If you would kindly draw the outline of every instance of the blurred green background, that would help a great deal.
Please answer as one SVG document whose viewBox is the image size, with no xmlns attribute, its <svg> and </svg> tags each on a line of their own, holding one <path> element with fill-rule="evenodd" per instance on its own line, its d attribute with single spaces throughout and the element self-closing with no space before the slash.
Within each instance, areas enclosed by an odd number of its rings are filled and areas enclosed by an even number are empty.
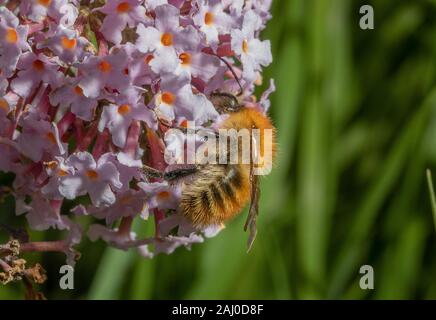
<svg viewBox="0 0 436 320">
<path fill-rule="evenodd" d="M 245 253 L 247 234 L 243 232 L 244 214 L 232 223 L 218 236 L 199 245 L 194 245 L 191 251 L 180 249 L 170 256 L 161 255 L 151 260 L 142 259 L 135 251 L 124 252 L 106 247 L 102 242 L 92 243 L 87 239 L 78 247 L 83 256 L 76 266 L 74 290 L 59 290 L 59 267 L 66 261 L 62 254 L 31 255 L 30 259 L 41 262 L 48 272 L 49 280 L 40 289 L 51 299 L 69 298 L 76 299 L 162 299 L 166 298 L 221 299 L 321 299 L 329 298 L 350 299 L 436 299 L 436 239 L 425 175 L 425 168 L 436 168 L 436 0 L 365 0 L 274 0 L 272 9 L 273 17 L 262 37 L 272 41 L 274 63 L 264 73 L 264 87 L 272 76 L 276 81 L 277 91 L 273 94 L 271 113 L 278 130 L 280 150 L 276 168 L 270 176 L 263 178 L 258 237 L 250 254 Z M 366 4 L 373 5 L 375 13 L 375 30 L 361 30 L 359 8 Z M 375 290 L 361 290 L 359 269 L 362 265 L 372 265 L 375 273 Z M 23 295 L 22 283 L 0 287 L 0 299 L 21 299 Z M 13 199 L 8 199 L 0 205 L 0 222 L 13 218 Z M 57 238 L 57 233 L 32 233 L 33 240 Z M 3 174 L 0 184 L 9 183 L 12 177 Z M 145 232 L 144 225 L 138 224 L 135 230 Z"/>
</svg>

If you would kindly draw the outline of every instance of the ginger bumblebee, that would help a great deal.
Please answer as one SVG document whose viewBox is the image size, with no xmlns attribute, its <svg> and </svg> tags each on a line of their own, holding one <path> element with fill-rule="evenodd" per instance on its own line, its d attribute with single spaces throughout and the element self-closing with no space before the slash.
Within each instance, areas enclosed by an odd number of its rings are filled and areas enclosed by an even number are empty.
<svg viewBox="0 0 436 320">
<path fill-rule="evenodd" d="M 244 162 L 242 158 L 242 142 L 237 138 L 237 161 L 230 161 L 231 141 L 225 140 L 228 145 L 223 149 L 221 144 L 217 149 L 217 158 L 225 152 L 226 163 L 217 162 L 213 163 L 187 165 L 174 169 L 159 172 L 152 168 L 144 167 L 145 173 L 152 177 L 162 178 L 172 184 L 180 184 L 182 189 L 179 211 L 195 226 L 201 229 L 211 225 L 219 225 L 230 220 L 240 213 L 250 200 L 249 211 L 244 230 L 250 229 L 250 236 L 248 242 L 248 249 L 250 249 L 256 235 L 256 223 L 260 191 L 258 174 L 271 168 L 276 152 L 275 129 L 269 117 L 255 108 L 241 105 L 235 96 L 227 93 L 213 93 L 210 98 L 216 110 L 221 114 L 228 115 L 219 125 L 216 134 L 217 139 L 223 130 L 244 130 L 248 132 L 250 141 L 249 160 Z M 254 161 L 251 156 L 258 152 L 260 161 Z M 259 133 L 256 139 L 254 136 L 255 131 Z"/>
</svg>

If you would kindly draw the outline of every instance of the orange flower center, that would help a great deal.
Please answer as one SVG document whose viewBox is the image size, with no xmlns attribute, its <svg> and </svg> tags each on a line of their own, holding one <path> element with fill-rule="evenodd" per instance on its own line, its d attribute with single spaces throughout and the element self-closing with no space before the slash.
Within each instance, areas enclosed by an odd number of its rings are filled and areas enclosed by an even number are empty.
<svg viewBox="0 0 436 320">
<path fill-rule="evenodd" d="M 125 13 L 130 11 L 131 9 L 130 4 L 126 2 L 124 2 L 120 3 L 117 7 L 117 9 L 116 9 L 118 13 Z"/>
<path fill-rule="evenodd" d="M 161 96 L 161 100 L 166 104 L 171 105 L 173 104 L 176 98 L 175 95 L 170 92 L 163 92 Z"/>
<path fill-rule="evenodd" d="M 104 60 L 100 62 L 98 66 L 101 72 L 104 73 L 109 73 L 111 71 L 112 67 L 110 63 Z"/>
<path fill-rule="evenodd" d="M 51 4 L 52 0 L 38 0 L 38 3 L 43 6 L 47 7 Z"/>
<path fill-rule="evenodd" d="M 172 46 L 173 44 L 173 35 L 170 33 L 163 33 L 161 37 L 161 41 L 162 45 L 167 46 Z"/>
<path fill-rule="evenodd" d="M 70 39 L 65 36 L 63 36 L 61 40 L 61 43 L 64 48 L 67 49 L 71 50 L 75 48 L 77 44 L 77 40 L 75 38 L 71 39 Z"/>
<path fill-rule="evenodd" d="M 182 121 L 180 125 L 181 128 L 187 128 L 188 126 L 188 122 L 186 119 Z"/>
<path fill-rule="evenodd" d="M 52 161 L 44 163 L 45 166 L 50 169 L 53 170 L 57 168 L 58 164 L 56 161 Z"/>
<path fill-rule="evenodd" d="M 118 113 L 123 116 L 129 113 L 131 109 L 130 105 L 124 104 L 118 107 Z"/>
<path fill-rule="evenodd" d="M 15 29 L 12 28 L 8 28 L 6 32 L 6 36 L 5 37 L 7 42 L 12 44 L 17 43 L 18 39 L 18 34 Z"/>
<path fill-rule="evenodd" d="M 56 139 L 53 133 L 52 132 L 48 132 L 46 135 L 46 137 L 52 144 L 56 144 Z"/>
<path fill-rule="evenodd" d="M 95 170 L 88 170 L 86 171 L 86 175 L 90 180 L 94 180 L 98 179 L 99 175 L 98 174 Z"/>
<path fill-rule="evenodd" d="M 189 65 L 191 62 L 191 55 L 188 53 L 182 53 L 179 55 L 179 59 L 181 60 L 182 65 Z"/>
<path fill-rule="evenodd" d="M 165 199 L 169 198 L 170 197 L 170 193 L 167 191 L 161 191 L 163 192 L 159 192 L 157 195 L 158 199 L 162 200 Z"/>
<path fill-rule="evenodd" d="M 80 86 L 76 86 L 74 89 L 74 91 L 77 95 L 82 96 L 83 96 L 83 90 Z"/>
<path fill-rule="evenodd" d="M 9 103 L 5 100 L 7 99 L 1 98 L 0 99 L 0 109 L 4 110 L 7 114 L 9 110 Z"/>
<path fill-rule="evenodd" d="M 44 64 L 43 62 L 39 60 L 35 60 L 32 64 L 33 68 L 37 70 L 38 71 L 43 71 L 44 69 Z"/>
<path fill-rule="evenodd" d="M 68 175 L 68 172 L 62 169 L 59 169 L 58 174 L 58 176 L 63 177 Z"/>
<path fill-rule="evenodd" d="M 130 203 L 132 199 L 133 198 L 129 195 L 127 195 L 123 196 L 120 200 L 121 204 L 126 205 Z"/>
<path fill-rule="evenodd" d="M 213 13 L 209 12 L 208 11 L 205 15 L 204 19 L 204 23 L 207 25 L 212 25 L 214 22 L 214 18 L 215 18 Z"/>
<path fill-rule="evenodd" d="M 242 47 L 243 52 L 246 54 L 248 53 L 248 44 L 247 40 L 243 40 Z"/>
<path fill-rule="evenodd" d="M 150 62 L 150 61 L 154 59 L 154 55 L 151 54 L 147 55 L 144 59 L 144 63 L 148 65 Z"/>
</svg>

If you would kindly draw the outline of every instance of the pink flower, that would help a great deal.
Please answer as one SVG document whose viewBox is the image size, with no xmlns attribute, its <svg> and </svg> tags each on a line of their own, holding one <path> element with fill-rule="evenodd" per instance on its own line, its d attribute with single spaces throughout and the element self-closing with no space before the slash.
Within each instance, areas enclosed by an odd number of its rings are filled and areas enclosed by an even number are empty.
<svg viewBox="0 0 436 320">
<path fill-rule="evenodd" d="M 107 88 L 121 91 L 129 85 L 128 76 L 126 72 L 127 62 L 127 56 L 125 52 L 121 51 L 117 51 L 105 57 L 98 57 L 92 56 L 85 60 L 79 67 L 79 71 L 82 75 L 79 85 L 82 89 L 85 96 L 91 98 L 96 98 L 100 96 L 103 89 Z"/>
<path fill-rule="evenodd" d="M 87 214 L 90 214 L 94 216 L 99 219 L 105 219 L 108 226 L 112 225 L 115 222 L 124 217 L 131 217 L 133 218 L 139 215 L 145 220 L 148 219 L 149 213 L 147 203 L 147 199 L 145 193 L 141 190 L 138 191 L 130 189 L 125 192 L 118 194 L 115 203 L 109 207 L 105 207 L 95 208 L 92 207 L 87 210 Z"/>
<path fill-rule="evenodd" d="M 79 152 L 69 157 L 66 163 L 67 165 L 75 168 L 75 174 L 66 176 L 61 182 L 59 188 L 60 193 L 65 197 L 69 199 L 73 199 L 79 195 L 82 195 L 88 193 L 93 204 L 98 207 L 101 206 L 107 206 L 113 204 L 116 199 L 111 187 L 118 188 L 122 187 L 119 178 L 119 173 L 113 163 L 108 161 L 102 156 L 97 162 L 88 152 Z"/>
<path fill-rule="evenodd" d="M 148 198 L 147 200 L 149 209 L 157 208 L 164 209 L 176 209 L 180 198 L 180 189 L 176 188 L 173 188 L 166 183 L 154 182 L 156 183 L 147 183 L 141 182 L 137 185 L 144 191 Z"/>
<path fill-rule="evenodd" d="M 0 74 L 0 95 L 2 95 L 6 94 L 6 91 L 9 85 L 9 81 L 4 77 L 6 76 L 1 76 Z"/>
<path fill-rule="evenodd" d="M 128 57 L 128 61 L 127 70 L 129 79 L 132 84 L 136 86 L 151 85 L 158 78 L 158 74 L 154 73 L 150 66 L 150 63 L 154 58 L 153 54 L 149 53 L 143 53 L 138 50 L 133 44 L 129 43 L 119 49 L 124 51 Z"/>
<path fill-rule="evenodd" d="M 0 141 L 0 155 L 1 153 L 0 162 L 0 171 L 7 172 L 13 172 L 15 168 L 16 164 L 19 160 L 19 154 L 16 149 L 11 146 L 7 144 L 5 144 Z M 0 124 L 1 126 L 1 122 L 0 120 Z"/>
<path fill-rule="evenodd" d="M 22 97 L 28 97 L 41 82 L 47 83 L 54 88 L 58 87 L 61 84 L 63 76 L 58 70 L 58 66 L 54 61 L 54 59 L 49 58 L 41 53 L 37 55 L 31 52 L 27 52 L 22 55 L 19 60 L 17 66 L 20 71 L 18 73 L 18 77 L 11 81 L 11 86 L 12 90 Z"/>
<path fill-rule="evenodd" d="M 272 62 L 271 47 L 269 40 L 261 41 L 255 37 L 255 32 L 260 29 L 262 22 L 261 18 L 252 10 L 245 13 L 242 29 L 234 29 L 231 33 L 232 40 L 231 41 L 231 45 L 234 52 L 240 56 L 243 67 L 243 75 L 248 81 L 252 81 L 256 79 L 255 71 L 260 71 L 262 66 L 267 66 Z"/>
<path fill-rule="evenodd" d="M 12 75 L 22 51 L 30 50 L 30 46 L 27 42 L 28 27 L 19 25 L 19 19 L 10 11 L 4 7 L 0 7 L 0 70 L 2 70 L 1 76 L 9 77 Z"/>
<path fill-rule="evenodd" d="M 20 6 L 20 13 L 28 18 L 33 21 L 40 22 L 49 17 L 53 19 L 57 22 L 67 26 L 72 26 L 74 23 L 78 15 L 78 10 L 76 6 L 71 3 L 73 1 L 63 0 L 43 0 L 39 1 L 31 0 L 22 0 Z"/>
<path fill-rule="evenodd" d="M 144 4 L 147 10 L 150 11 L 154 11 L 156 8 L 157 7 L 164 4 L 168 4 L 168 0 L 146 0 Z"/>
<path fill-rule="evenodd" d="M 128 89 L 114 99 L 114 103 L 107 106 L 105 106 L 99 126 L 101 132 L 105 126 L 108 128 L 112 135 L 113 143 L 118 147 L 123 148 L 126 142 L 127 134 L 129 128 L 133 120 L 140 120 L 144 121 L 152 128 L 157 128 L 157 124 L 154 113 L 147 108 L 145 106 L 141 101 L 141 95 L 134 89 Z"/>
<path fill-rule="evenodd" d="M 38 119 L 35 114 L 29 114 L 20 123 L 23 129 L 16 140 L 18 144 L 19 148 L 22 153 L 33 161 L 37 162 L 44 158 L 47 160 L 55 156 L 61 155 L 65 153 L 64 147 L 60 140 L 57 126 L 50 122 Z"/>
<path fill-rule="evenodd" d="M 264 24 L 271 18 L 270 7 L 271 9 L 272 0 L 252 0 L 253 2 L 253 8 L 259 15 L 262 19 L 262 23 Z"/>
<path fill-rule="evenodd" d="M 142 0 L 115 0 L 111 1 L 108 1 L 104 6 L 96 9 L 106 14 L 102 24 L 101 31 L 106 38 L 108 40 L 116 44 L 120 44 L 122 40 L 122 35 L 121 33 L 127 26 L 131 28 L 135 27 L 140 22 L 145 23 L 147 19 L 145 8 L 140 5 Z"/>
<path fill-rule="evenodd" d="M 4 119 L 9 113 L 14 111 L 19 99 L 17 95 L 12 92 L 10 92 L 3 94 L 3 95 L 0 99 L 0 119 Z M 0 127 L 0 134 L 5 127 L 4 125 Z"/>
<path fill-rule="evenodd" d="M 231 13 L 235 16 L 241 16 L 246 0 L 221 0 L 223 7 L 228 8 Z"/>
<path fill-rule="evenodd" d="M 162 253 L 171 254 L 179 247 L 183 246 L 189 250 L 190 250 L 192 244 L 204 242 L 204 239 L 200 236 L 194 233 L 193 233 L 188 236 L 179 237 L 170 235 L 163 239 L 159 239 L 155 240 L 155 247 L 154 254 Z"/>
<path fill-rule="evenodd" d="M 114 163 L 117 169 L 120 174 L 120 181 L 122 185 L 119 189 L 118 187 L 116 191 L 122 193 L 130 190 L 130 183 L 134 178 L 136 181 L 140 181 L 145 180 L 142 173 L 142 169 L 143 165 L 141 160 L 133 158 L 132 155 L 125 152 L 120 152 L 116 154 L 112 153 L 107 153 L 101 156 L 108 161 Z"/>
<path fill-rule="evenodd" d="M 176 229 L 177 229 L 177 236 L 186 236 L 197 231 L 189 222 L 185 217 L 180 214 L 174 214 L 159 222 L 158 229 L 159 227 L 160 234 L 166 236 Z"/>
<path fill-rule="evenodd" d="M 90 45 L 89 41 L 82 37 L 78 36 L 76 31 L 67 28 L 61 25 L 59 25 L 53 36 L 50 36 L 47 41 L 42 47 L 47 47 L 51 49 L 55 55 L 59 57 L 62 61 L 69 64 L 74 62 L 76 63 L 83 60 L 89 53 L 85 51 L 86 46 Z"/>
<path fill-rule="evenodd" d="M 56 106 L 58 105 L 62 108 L 71 108 L 71 112 L 80 118 L 86 121 L 91 121 L 93 117 L 94 111 L 98 103 L 97 99 L 85 97 L 82 87 L 78 83 L 80 82 L 76 79 L 66 79 L 65 85 L 51 92 L 50 97 L 50 101 L 52 105 Z"/>
<path fill-rule="evenodd" d="M 160 5 L 155 10 L 155 27 L 145 27 L 144 24 L 139 24 L 137 30 L 139 38 L 137 40 L 136 45 L 141 52 L 151 52 L 160 49 L 169 49 L 173 48 L 175 43 L 179 43 L 178 35 L 181 30 L 179 19 L 179 10 L 175 7 L 171 5 Z"/>
<path fill-rule="evenodd" d="M 193 21 L 205 35 L 206 37 L 207 44 L 216 47 L 219 42 L 219 35 L 223 35 L 229 33 L 234 22 L 231 16 L 224 11 L 224 7 L 220 0 L 197 0 L 198 12 L 193 15 Z"/>
<path fill-rule="evenodd" d="M 187 78 L 191 79 L 192 77 L 201 79 L 206 82 L 207 82 L 216 74 L 220 64 L 219 58 L 203 52 L 204 44 L 202 43 L 200 34 L 191 28 L 187 28 L 184 32 L 190 40 L 190 41 L 179 47 L 177 52 L 178 56 L 177 66 L 175 70 L 171 70 L 171 73 L 182 78 Z M 160 71 L 158 67 L 156 72 Z"/>
<path fill-rule="evenodd" d="M 179 54 L 183 53 L 185 47 L 191 47 L 198 43 L 199 39 L 194 28 L 191 25 L 184 28 L 180 25 L 179 18 L 179 10 L 175 7 L 171 5 L 160 5 L 155 10 L 155 27 L 150 26 L 146 27 L 142 24 L 138 25 L 137 30 L 138 38 L 135 44 L 142 53 L 153 53 L 153 58 L 150 62 L 151 69 L 157 73 L 161 72 L 166 73 L 174 72 L 179 62 Z"/>
<path fill-rule="evenodd" d="M 234 93 L 235 95 L 240 90 L 239 86 L 237 82 L 234 78 L 230 78 L 226 79 L 228 76 L 228 69 L 225 65 L 221 65 L 218 69 L 216 73 L 206 84 L 204 88 L 204 93 L 209 94 L 215 91 Z"/>
<path fill-rule="evenodd" d="M 60 214 L 60 201 L 49 201 L 44 196 L 39 193 L 34 193 L 32 196 L 32 201 L 27 205 L 23 199 L 17 198 L 16 209 L 17 207 L 17 216 L 27 212 L 26 218 L 31 228 L 35 230 L 46 230 L 50 228 L 61 230 L 67 230 L 68 234 L 65 240 L 64 252 L 67 257 L 67 264 L 74 266 L 77 258 L 77 252 L 72 247 L 80 242 L 82 235 L 82 227 L 72 221 L 66 216 Z"/>
<path fill-rule="evenodd" d="M 55 160 L 47 163 L 46 168 L 47 173 L 50 178 L 49 182 L 40 190 L 47 198 L 61 200 L 63 197 L 59 189 L 60 184 L 69 176 L 73 176 L 76 170 L 71 166 L 65 163 L 65 159 L 61 157 L 55 157 Z"/>
<path fill-rule="evenodd" d="M 264 92 L 262 94 L 259 102 L 260 104 L 263 108 L 265 112 L 269 112 L 268 111 L 270 107 L 270 103 L 269 96 L 276 90 L 275 83 L 273 79 L 271 79 L 269 88 Z"/>
<path fill-rule="evenodd" d="M 87 235 L 91 241 L 95 241 L 99 239 L 103 240 L 112 246 L 122 250 L 128 250 L 130 247 L 130 243 L 136 238 L 136 234 L 132 232 L 128 233 L 119 232 L 117 228 L 113 229 L 99 224 L 94 224 L 89 227 Z"/>
<path fill-rule="evenodd" d="M 39 230 L 46 230 L 51 227 L 55 228 L 64 229 L 65 227 L 64 223 L 62 218 L 56 209 L 52 206 L 48 200 L 44 198 L 41 194 L 37 193 L 33 194 L 32 201 L 28 206 L 24 204 L 23 211 L 27 213 L 26 217 L 32 229 Z"/>
<path fill-rule="evenodd" d="M 160 91 L 155 95 L 154 106 L 158 117 L 170 121 L 174 120 L 176 117 L 183 117 L 188 120 L 192 120 L 201 125 L 209 120 L 214 119 L 218 114 L 210 101 L 202 94 L 194 94 L 190 85 L 187 79 L 180 78 L 170 75 L 162 76 Z"/>
</svg>

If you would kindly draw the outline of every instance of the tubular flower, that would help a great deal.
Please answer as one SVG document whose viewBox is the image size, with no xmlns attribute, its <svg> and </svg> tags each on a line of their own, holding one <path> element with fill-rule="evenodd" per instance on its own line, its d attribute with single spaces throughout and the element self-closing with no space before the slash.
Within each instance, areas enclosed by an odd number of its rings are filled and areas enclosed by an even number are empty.
<svg viewBox="0 0 436 320">
<path fill-rule="evenodd" d="M 9 187 L 16 200 L 16 214 L 26 216 L 29 227 L 36 230 L 59 229 L 68 232 L 60 250 L 66 254 L 68 263 L 73 264 L 76 257 L 71 248 L 86 235 L 92 240 L 102 239 L 110 245 L 126 250 L 134 247 L 146 258 L 162 252 L 169 254 L 179 247 L 189 247 L 221 232 L 222 225 L 203 227 L 194 226 L 180 213 L 181 187 L 144 174 L 144 164 L 165 173 L 168 165 L 164 156 L 167 150 L 178 161 L 183 159 L 184 148 L 193 140 L 164 135 L 169 127 L 186 127 L 187 123 L 210 130 L 226 119 L 226 115 L 220 115 L 212 102 L 212 94 L 218 91 L 239 95 L 240 102 L 264 112 L 270 107 L 269 96 L 274 90 L 274 81 L 257 102 L 253 97 L 262 69 L 272 62 L 269 41 L 261 41 L 259 36 L 270 16 L 269 11 L 271 1 L 187 0 L 123 0 L 105 1 L 47 0 L 24 0 L 19 2 L 3 1 L 0 10 L 0 171 L 14 173 L 15 179 Z M 155 225 L 155 235 L 148 238 L 130 231 L 133 219 Z M 86 216 L 88 229 L 83 231 L 76 216 Z M 73 206 L 63 204 L 77 199 Z M 195 137 L 194 144 L 204 143 Z"/>
</svg>

